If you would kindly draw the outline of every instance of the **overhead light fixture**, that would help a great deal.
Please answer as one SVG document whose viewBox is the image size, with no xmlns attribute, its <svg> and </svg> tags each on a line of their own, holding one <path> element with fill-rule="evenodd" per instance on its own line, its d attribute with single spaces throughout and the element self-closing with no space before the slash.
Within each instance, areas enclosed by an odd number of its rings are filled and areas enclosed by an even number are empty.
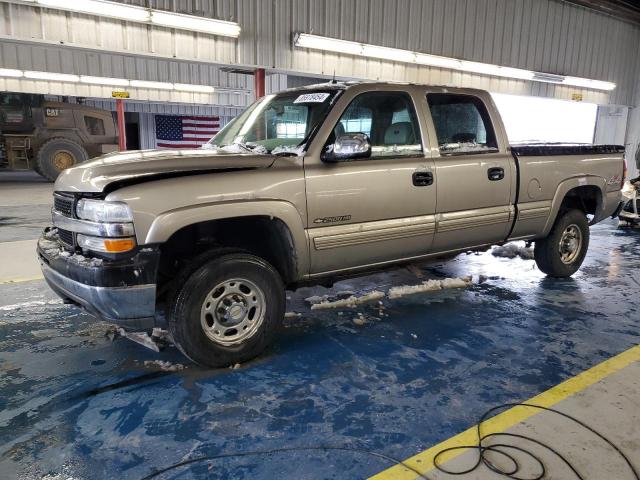
<svg viewBox="0 0 640 480">
<path fill-rule="evenodd" d="M 352 55 L 361 55 L 362 51 L 363 45 L 359 43 L 332 38 L 300 33 L 295 38 L 295 46 L 303 48 L 332 51 Z"/>
<path fill-rule="evenodd" d="M 145 8 L 108 1 L 100 0 L 35 0 L 36 3 L 44 7 L 64 10 L 94 15 L 103 16 L 138 22 L 148 22 L 150 14 L 148 9 Z"/>
<path fill-rule="evenodd" d="M 237 38 L 240 33 L 240 26 L 234 22 L 230 22 L 214 19 L 199 17 L 162 11 L 153 10 L 150 17 L 151 23 L 167 27 L 176 28 L 213 34 Z"/>
<path fill-rule="evenodd" d="M 183 30 L 194 31 L 237 38 L 240 34 L 240 27 L 238 23 L 208 18 L 153 9 L 106 0 L 23 0 L 33 4 L 48 8 L 118 19 L 126 21 L 153 24 Z"/>
<path fill-rule="evenodd" d="M 174 87 L 172 83 L 164 82 L 151 81 L 139 80 L 132 80 L 129 82 L 131 87 L 138 88 L 160 89 L 163 90 L 173 90 Z"/>
<path fill-rule="evenodd" d="M 434 67 L 493 76 L 559 84 L 598 90 L 610 91 L 616 88 L 615 83 L 605 81 L 531 71 L 529 70 L 445 57 L 406 50 L 373 45 L 303 33 L 297 33 L 294 38 L 294 46 L 298 47 L 373 58 L 377 58 L 391 61 L 416 64 Z"/>
<path fill-rule="evenodd" d="M 202 93 L 210 94 L 215 92 L 216 88 L 209 85 L 203 85 L 163 82 L 140 80 L 131 80 L 119 78 L 91 76 L 39 71 L 24 71 L 16 69 L 0 68 L 0 77 L 11 78 L 25 78 L 35 80 L 42 80 L 105 86 L 118 87 L 125 87 L 164 90 L 172 90 L 185 92 Z M 230 90 L 223 88 L 222 90 Z"/>
<path fill-rule="evenodd" d="M 79 82 L 81 78 L 77 75 L 60 73 L 49 72 L 35 71 L 24 71 L 24 77 L 29 79 L 38 80 L 43 80 L 65 82 Z"/>
<path fill-rule="evenodd" d="M 215 89 L 211 86 L 204 85 L 184 84 L 176 83 L 173 88 L 178 91 L 182 91 L 198 93 L 213 93 Z"/>
<path fill-rule="evenodd" d="M 415 59 L 416 63 L 435 67 L 459 70 L 461 69 L 461 61 L 451 58 L 444 57 L 421 53 L 416 53 L 416 57 Z"/>
<path fill-rule="evenodd" d="M 110 86 L 129 86 L 129 80 L 125 79 L 118 78 L 104 77 L 88 76 L 80 75 L 80 82 L 88 84 Z"/>
<path fill-rule="evenodd" d="M 590 89 L 607 90 L 611 90 L 615 89 L 616 85 L 615 83 L 605 81 L 576 77 L 566 76 L 562 82 L 563 84 L 582 87 Z"/>
<path fill-rule="evenodd" d="M 3 77 L 18 78 L 23 76 L 23 71 L 15 69 L 12 69 L 0 68 L 0 77 Z"/>
</svg>

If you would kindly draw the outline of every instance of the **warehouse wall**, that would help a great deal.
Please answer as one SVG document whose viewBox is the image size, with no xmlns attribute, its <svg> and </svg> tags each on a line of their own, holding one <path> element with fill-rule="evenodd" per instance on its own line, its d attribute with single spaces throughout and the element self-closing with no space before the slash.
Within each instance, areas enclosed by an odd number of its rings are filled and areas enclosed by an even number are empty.
<svg viewBox="0 0 640 480">
<path fill-rule="evenodd" d="M 219 66 L 202 63 L 194 63 L 158 58 L 144 58 L 134 55 L 115 54 L 50 45 L 28 44 L 5 40 L 0 42 L 0 67 L 109 77 L 182 83 L 189 83 L 221 87 L 216 93 L 209 94 L 135 88 L 127 88 L 133 98 L 144 101 L 194 103 L 244 107 L 253 100 L 252 95 L 253 78 L 246 75 L 224 72 Z M 109 87 L 59 82 L 4 78 L 0 78 L 0 90 L 49 94 L 91 97 L 110 97 L 113 89 Z"/>
<path fill-rule="evenodd" d="M 139 112 L 139 123 L 140 145 L 140 149 L 149 149 L 156 148 L 155 114 L 168 115 L 182 115 L 215 116 L 220 118 L 220 129 L 241 112 L 243 108 L 236 108 L 206 105 L 188 105 L 182 104 L 134 102 L 125 102 L 125 112 Z M 99 99 L 87 99 L 84 104 L 107 110 L 115 111 L 115 101 Z"/>
<path fill-rule="evenodd" d="M 0 3 L 4 20 L 0 20 L 0 36 L 32 42 L 48 42 L 65 45 L 189 61 L 257 65 L 282 71 L 350 77 L 473 86 L 504 93 L 568 98 L 579 89 L 547 84 L 465 74 L 439 69 L 292 48 L 292 32 L 302 31 L 352 40 L 547 72 L 587 77 L 615 82 L 619 86 L 610 94 L 584 90 L 584 101 L 625 105 L 632 105 L 640 27 L 603 14 L 557 0 L 277 0 L 120 0 L 129 3 L 240 22 L 243 30 L 239 39 L 235 39 L 169 29 L 7 3 Z M 151 80 L 162 77 L 164 69 L 144 68 Z M 21 58 L 1 58 L 4 67 L 20 66 Z"/>
</svg>

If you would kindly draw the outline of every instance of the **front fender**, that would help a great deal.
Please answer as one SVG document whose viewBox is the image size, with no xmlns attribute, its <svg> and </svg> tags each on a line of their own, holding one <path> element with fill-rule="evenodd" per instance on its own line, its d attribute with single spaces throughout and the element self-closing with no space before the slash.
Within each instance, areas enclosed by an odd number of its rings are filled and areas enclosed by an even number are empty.
<svg viewBox="0 0 640 480">
<path fill-rule="evenodd" d="M 597 207 L 594 221 L 600 221 L 604 205 L 604 199 L 606 195 L 606 179 L 595 175 L 581 175 L 583 176 L 573 177 L 563 181 L 558 186 L 552 201 L 551 210 L 550 214 L 548 218 L 541 236 L 543 238 L 548 235 L 556 219 L 563 201 L 569 191 L 575 188 L 586 186 L 594 186 L 598 188 L 599 194 L 597 201 Z"/>
<path fill-rule="evenodd" d="M 158 215 L 152 222 L 144 240 L 144 244 L 156 244 L 166 242 L 174 233 L 183 228 L 193 224 L 215 220 L 252 216 L 265 216 L 279 219 L 288 227 L 297 255 L 297 266 L 298 274 L 304 276 L 309 270 L 309 258 L 308 245 L 303 220 L 295 207 L 287 202 L 275 200 L 252 200 L 254 201 L 226 202 L 181 208 Z"/>
</svg>

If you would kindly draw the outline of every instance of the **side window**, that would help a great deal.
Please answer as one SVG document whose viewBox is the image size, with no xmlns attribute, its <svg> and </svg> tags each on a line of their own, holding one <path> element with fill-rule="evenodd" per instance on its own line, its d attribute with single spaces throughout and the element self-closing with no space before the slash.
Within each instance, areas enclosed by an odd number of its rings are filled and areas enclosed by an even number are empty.
<svg viewBox="0 0 640 480">
<path fill-rule="evenodd" d="M 420 154 L 422 149 L 420 130 L 412 100 L 408 94 L 396 92 L 372 92 L 362 94 L 355 98 L 344 112 L 334 130 L 330 143 L 336 138 L 346 133 L 364 133 L 369 137 L 372 147 L 372 157 L 397 156 L 410 156 Z"/>
<path fill-rule="evenodd" d="M 499 151 L 494 130 L 490 120 L 488 112 L 484 104 L 479 98 L 470 95 L 450 94 L 435 94 L 427 94 L 427 98 L 437 137 L 440 153 L 444 155 L 467 154 L 494 152 Z"/>
<path fill-rule="evenodd" d="M 87 130 L 90 135 L 97 135 L 95 136 L 105 135 L 105 129 L 103 119 L 90 116 L 84 116 L 84 120 Z"/>
</svg>

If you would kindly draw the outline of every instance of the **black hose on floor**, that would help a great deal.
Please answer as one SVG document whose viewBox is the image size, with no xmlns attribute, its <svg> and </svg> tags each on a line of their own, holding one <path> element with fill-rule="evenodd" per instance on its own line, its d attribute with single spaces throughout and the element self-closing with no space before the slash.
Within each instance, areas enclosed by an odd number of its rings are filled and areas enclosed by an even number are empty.
<svg viewBox="0 0 640 480">
<path fill-rule="evenodd" d="M 525 403 L 508 403 L 491 408 L 482 415 L 477 426 L 478 443 L 474 445 L 459 446 L 443 449 L 436 454 L 433 460 L 436 469 L 446 474 L 460 476 L 468 474 L 475 471 L 483 465 L 492 471 L 500 475 L 513 480 L 542 480 L 546 474 L 546 469 L 543 460 L 533 453 L 522 447 L 505 443 L 499 443 L 488 445 L 484 445 L 485 440 L 499 436 L 523 439 L 539 445 L 555 455 L 572 471 L 578 480 L 586 480 L 569 460 L 554 448 L 537 439 L 525 435 L 510 433 L 496 433 L 482 434 L 482 423 L 495 415 L 500 411 L 508 408 L 523 407 L 528 407 L 552 413 L 563 417 L 586 429 L 608 444 L 626 463 L 635 480 L 640 480 L 640 475 L 629 459 L 619 447 L 598 431 L 584 422 L 568 414 L 555 409 L 538 405 Z M 215 455 L 194 457 L 154 471 L 141 480 L 148 480 L 175 469 L 198 462 L 290 452 L 315 451 L 344 451 L 377 457 L 408 469 L 413 472 L 421 479 L 430 480 L 422 472 L 400 460 L 384 454 L 369 450 L 345 446 L 313 446 L 309 447 L 288 447 L 272 449 L 241 452 L 224 453 Z M 467 469 L 459 471 L 447 470 L 437 460 L 445 453 L 459 450 L 477 450 L 478 458 L 475 464 Z M 534 476 L 528 477 L 519 476 L 522 467 L 513 454 L 504 451 L 509 450 L 521 453 L 528 457 L 538 465 L 540 472 Z M 511 468 L 506 469 L 498 466 L 486 457 L 489 452 L 509 460 Z"/>
<path fill-rule="evenodd" d="M 507 408 L 528 407 L 552 413 L 563 417 L 586 429 L 607 443 L 622 459 L 627 465 L 635 480 L 640 480 L 640 475 L 629 459 L 617 445 L 595 429 L 584 422 L 568 414 L 555 409 L 538 405 L 525 403 L 510 403 L 494 407 L 483 414 L 477 426 L 478 444 L 452 447 L 441 450 L 435 455 L 433 462 L 437 470 L 450 475 L 463 475 L 473 472 L 483 465 L 494 472 L 507 478 L 515 480 L 540 480 L 545 477 L 546 469 L 542 459 L 524 448 L 503 443 L 484 445 L 486 439 L 500 437 L 507 437 L 523 439 L 539 445 L 559 458 L 575 475 L 578 480 L 586 480 L 572 463 L 556 449 L 530 436 L 512 433 L 499 432 L 482 435 L 482 423 L 494 415 L 499 411 Z M 477 450 L 478 456 L 476 463 L 466 470 L 455 471 L 446 469 L 438 461 L 441 455 L 455 450 Z M 524 477 L 517 475 L 523 468 L 513 455 L 504 450 L 514 450 L 524 454 L 538 464 L 540 471 L 536 476 Z M 497 454 L 502 457 L 508 459 L 511 465 L 510 469 L 501 468 L 487 458 L 488 453 Z"/>
</svg>

